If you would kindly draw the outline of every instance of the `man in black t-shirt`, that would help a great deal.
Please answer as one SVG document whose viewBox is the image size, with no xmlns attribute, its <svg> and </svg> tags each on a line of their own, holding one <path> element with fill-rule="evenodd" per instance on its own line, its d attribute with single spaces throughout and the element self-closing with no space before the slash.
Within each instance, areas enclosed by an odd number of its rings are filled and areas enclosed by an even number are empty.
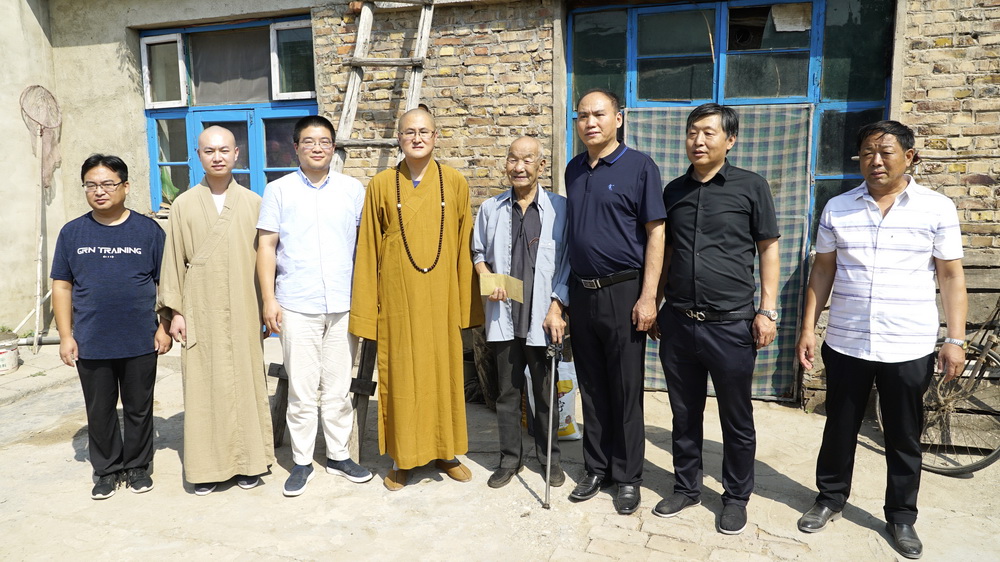
<svg viewBox="0 0 1000 562">
<path fill-rule="evenodd" d="M 739 123 L 735 110 L 709 102 L 693 110 L 687 118 L 686 150 L 691 164 L 686 174 L 667 184 L 663 196 L 667 213 L 665 257 L 661 288 L 667 302 L 658 315 L 658 331 L 665 336 L 660 349 L 673 417 L 674 493 L 658 503 L 652 512 L 661 517 L 673 517 L 689 506 L 699 505 L 702 479 L 703 415 L 709 371 L 714 385 L 723 433 L 723 509 L 718 528 L 724 534 L 740 534 L 747 524 L 746 506 L 753 489 L 753 469 L 756 439 L 750 397 L 756 350 L 772 343 L 776 332 L 776 305 L 779 268 L 778 229 L 769 186 L 761 176 L 730 165 L 725 157 L 736 141 Z M 761 287 L 760 308 L 754 308 L 755 283 L 753 274 L 755 254 L 759 254 Z"/>
<path fill-rule="evenodd" d="M 78 369 L 87 410 L 90 459 L 97 481 L 92 491 L 92 499 L 104 499 L 112 496 L 122 482 L 138 494 L 154 487 L 148 472 L 153 456 L 153 392 L 158 354 L 166 353 L 172 346 L 165 322 L 158 325 L 154 307 L 165 233 L 155 221 L 125 208 L 124 200 L 129 190 L 127 165 L 117 156 L 94 154 L 83 163 L 81 174 L 84 192 L 92 211 L 64 225 L 57 240 L 51 272 L 53 309 L 60 338 L 60 357 L 65 364 Z M 124 417 L 124 436 L 120 431 L 117 407 L 120 393 Z"/>
</svg>

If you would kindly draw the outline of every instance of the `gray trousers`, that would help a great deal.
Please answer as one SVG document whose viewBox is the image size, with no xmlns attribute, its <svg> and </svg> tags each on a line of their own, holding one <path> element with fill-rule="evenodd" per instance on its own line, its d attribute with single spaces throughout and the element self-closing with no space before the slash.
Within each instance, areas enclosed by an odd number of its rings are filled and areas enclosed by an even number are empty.
<svg viewBox="0 0 1000 562">
<path fill-rule="evenodd" d="M 496 402 L 501 458 L 500 468 L 516 468 L 524 464 L 522 441 L 521 416 L 521 394 L 526 385 L 525 368 L 530 371 L 531 388 L 535 409 L 529 416 L 532 422 L 537 460 L 544 466 L 546 462 L 547 439 L 550 415 L 555 416 L 555 412 L 549 405 L 550 381 L 550 361 L 545 356 L 546 347 L 527 345 L 525 338 L 515 338 L 511 341 L 491 342 L 495 351 L 498 374 L 499 397 Z M 554 467 L 559 465 L 559 451 L 557 438 L 552 443 L 552 461 Z M 557 433 L 558 427 L 553 419 L 553 428 Z"/>
</svg>

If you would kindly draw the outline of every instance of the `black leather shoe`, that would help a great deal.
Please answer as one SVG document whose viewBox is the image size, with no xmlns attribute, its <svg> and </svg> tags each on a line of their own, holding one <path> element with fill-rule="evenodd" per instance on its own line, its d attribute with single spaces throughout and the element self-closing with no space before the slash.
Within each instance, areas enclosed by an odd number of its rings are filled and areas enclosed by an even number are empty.
<svg viewBox="0 0 1000 562">
<path fill-rule="evenodd" d="M 605 483 L 604 476 L 588 473 L 584 478 L 579 481 L 574 489 L 569 496 L 570 501 L 584 501 L 596 496 Z"/>
<path fill-rule="evenodd" d="M 640 489 L 638 485 L 619 484 L 617 494 L 613 501 L 614 506 L 617 512 L 622 515 L 630 515 L 636 511 L 640 503 Z"/>
<path fill-rule="evenodd" d="M 919 559 L 922 555 L 922 544 L 912 524 L 900 524 L 886 523 L 886 530 L 892 539 L 893 544 L 896 550 L 904 557 L 910 559 Z"/>
<path fill-rule="evenodd" d="M 520 466 L 516 468 L 506 468 L 500 467 L 492 474 L 487 483 L 490 488 L 500 488 L 508 484 L 510 481 L 522 468 Z"/>
<path fill-rule="evenodd" d="M 797 524 L 800 531 L 808 533 L 814 533 L 824 530 L 829 522 L 838 519 L 842 514 L 818 503 L 814 503 L 812 507 L 800 517 Z"/>
</svg>

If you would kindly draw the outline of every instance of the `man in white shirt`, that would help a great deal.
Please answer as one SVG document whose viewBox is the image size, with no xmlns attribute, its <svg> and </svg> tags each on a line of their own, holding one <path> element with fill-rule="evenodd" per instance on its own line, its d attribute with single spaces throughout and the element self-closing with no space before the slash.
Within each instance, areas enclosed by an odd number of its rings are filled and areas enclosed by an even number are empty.
<svg viewBox="0 0 1000 562">
<path fill-rule="evenodd" d="M 327 472 L 361 483 L 372 479 L 372 473 L 349 458 L 348 446 L 353 420 L 350 385 L 357 339 L 348 333 L 349 314 L 357 230 L 364 202 L 364 188 L 358 180 L 330 170 L 335 136 L 333 125 L 322 116 L 308 116 L 295 123 L 293 140 L 301 168 L 266 185 L 258 223 L 259 237 L 257 268 L 263 301 L 263 315 L 267 330 L 280 334 L 289 387 L 287 418 L 294 465 L 282 491 L 288 497 L 301 495 L 314 475 L 312 464 L 318 424 L 322 426 L 325 439 Z"/>
<path fill-rule="evenodd" d="M 949 198 L 918 185 L 905 171 L 917 161 L 912 130 L 896 121 L 882 121 L 862 127 L 857 138 L 861 171 L 866 181 L 857 188 L 830 200 L 823 211 L 817 235 L 815 260 L 807 292 L 797 356 L 804 367 L 809 370 L 815 357 L 815 324 L 832 291 L 829 326 L 821 352 L 826 367 L 827 389 L 827 419 L 816 469 L 818 491 L 816 502 L 797 522 L 801 532 L 819 532 L 843 510 L 850 493 L 857 438 L 873 381 L 878 388 L 886 441 L 887 482 L 884 512 L 894 547 L 906 558 L 920 558 L 923 547 L 914 529 L 921 465 L 922 398 L 930 383 L 939 328 L 935 294 L 936 277 L 945 314 L 948 335 L 938 354 L 937 367 L 951 380 L 963 369 L 967 302 L 961 259 L 963 253 L 956 207 Z"/>
</svg>

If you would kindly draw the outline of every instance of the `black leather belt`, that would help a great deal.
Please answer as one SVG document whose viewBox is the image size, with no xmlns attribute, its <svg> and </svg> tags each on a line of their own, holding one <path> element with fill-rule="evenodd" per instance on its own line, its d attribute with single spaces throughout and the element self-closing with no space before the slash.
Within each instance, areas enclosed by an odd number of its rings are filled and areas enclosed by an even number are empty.
<svg viewBox="0 0 1000 562">
<path fill-rule="evenodd" d="M 700 322 L 721 322 L 752 319 L 756 316 L 755 310 L 741 310 L 724 312 L 706 311 L 688 310 L 678 309 L 681 313 L 694 320 Z"/>
<path fill-rule="evenodd" d="M 640 270 L 636 269 L 631 269 L 612 274 L 604 277 L 590 279 L 578 278 L 581 283 L 585 288 L 594 290 L 606 287 L 625 281 L 636 279 L 640 274 Z"/>
</svg>

